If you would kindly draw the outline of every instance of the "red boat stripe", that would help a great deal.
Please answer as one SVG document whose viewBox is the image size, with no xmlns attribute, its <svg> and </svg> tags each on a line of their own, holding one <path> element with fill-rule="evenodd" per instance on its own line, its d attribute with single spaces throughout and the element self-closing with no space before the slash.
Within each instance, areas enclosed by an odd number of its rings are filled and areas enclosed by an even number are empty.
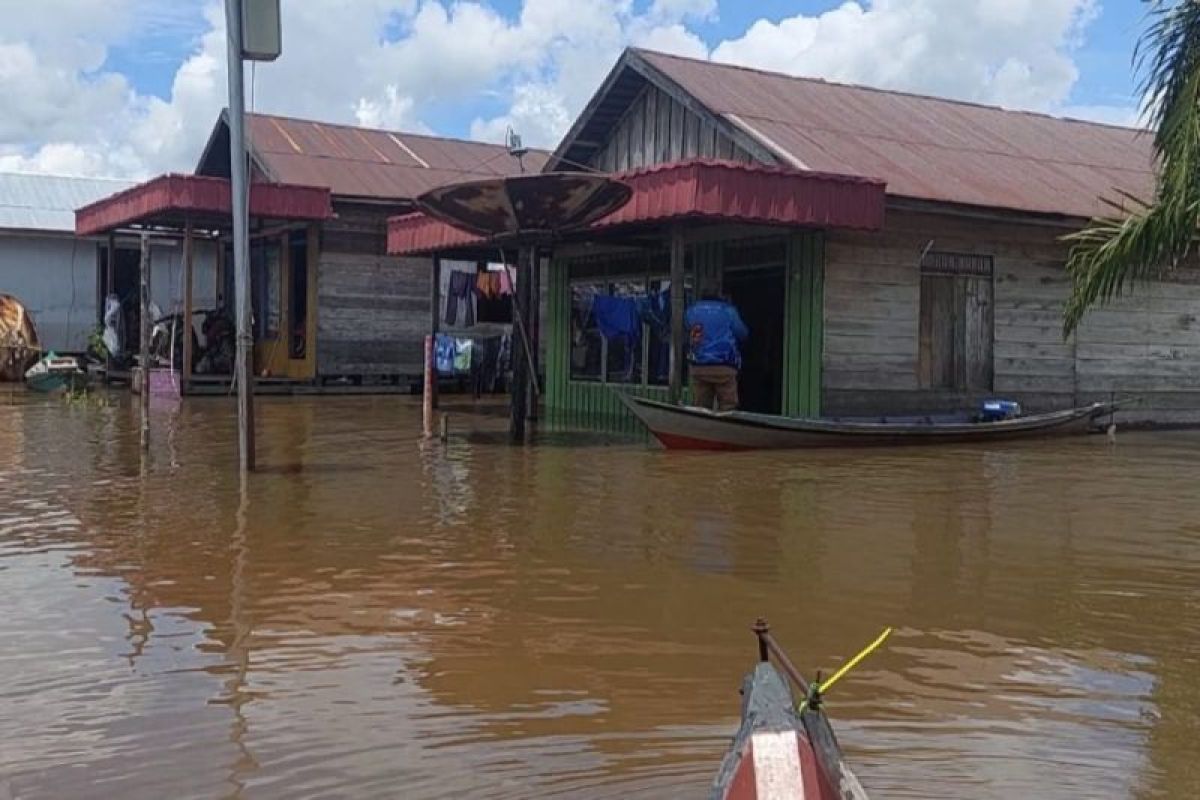
<svg viewBox="0 0 1200 800">
<path fill-rule="evenodd" d="M 673 449 L 731 451 L 745 451 L 752 448 L 728 443 L 699 439 L 673 434 L 655 432 L 654 436 L 668 449 Z"/>
</svg>

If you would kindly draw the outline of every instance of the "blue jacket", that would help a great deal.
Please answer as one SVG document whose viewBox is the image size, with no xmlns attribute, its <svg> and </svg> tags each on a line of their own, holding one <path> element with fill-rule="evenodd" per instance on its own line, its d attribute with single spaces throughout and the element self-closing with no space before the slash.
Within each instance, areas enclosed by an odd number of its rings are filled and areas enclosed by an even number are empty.
<svg viewBox="0 0 1200 800">
<path fill-rule="evenodd" d="M 702 300 L 695 303 L 687 310 L 685 317 L 689 346 L 689 361 L 699 366 L 722 365 L 741 367 L 741 358 L 737 343 L 749 337 L 749 330 L 732 304 L 718 300 Z"/>
</svg>

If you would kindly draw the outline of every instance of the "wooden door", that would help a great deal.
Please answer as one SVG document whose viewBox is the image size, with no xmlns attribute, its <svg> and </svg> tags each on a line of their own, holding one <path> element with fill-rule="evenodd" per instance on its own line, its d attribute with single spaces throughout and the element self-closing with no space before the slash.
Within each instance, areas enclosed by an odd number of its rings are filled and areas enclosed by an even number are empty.
<svg viewBox="0 0 1200 800">
<path fill-rule="evenodd" d="M 963 298 L 962 327 L 963 362 L 960 386 L 971 392 L 991 392 L 993 383 L 994 364 L 993 288 L 992 277 L 964 277 L 956 279 L 961 282 Z"/>
<path fill-rule="evenodd" d="M 920 287 L 918 377 L 921 388 L 950 391 L 980 393 L 992 391 L 994 372 L 993 282 L 988 258 L 986 271 L 970 261 L 971 271 L 950 269 L 943 255 L 937 270 L 922 271 Z"/>
</svg>

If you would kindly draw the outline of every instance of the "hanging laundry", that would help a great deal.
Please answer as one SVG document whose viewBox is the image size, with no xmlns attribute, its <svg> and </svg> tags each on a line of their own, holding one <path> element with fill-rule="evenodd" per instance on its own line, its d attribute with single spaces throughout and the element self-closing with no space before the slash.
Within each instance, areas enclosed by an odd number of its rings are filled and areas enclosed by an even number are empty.
<svg viewBox="0 0 1200 800">
<path fill-rule="evenodd" d="M 592 304 L 592 316 L 600 330 L 602 335 L 609 339 L 624 337 L 632 339 L 640 338 L 641 323 L 636 300 L 629 297 L 617 297 L 606 295 L 595 295 Z"/>
<path fill-rule="evenodd" d="M 454 344 L 453 371 L 457 374 L 468 374 L 471 372 L 473 348 L 473 341 L 470 339 L 456 339 Z"/>
<path fill-rule="evenodd" d="M 460 307 L 464 309 L 464 326 L 470 327 L 474 325 L 474 308 L 472 290 L 475 286 L 474 273 L 462 271 L 453 271 L 450 275 L 447 293 L 444 322 L 448 325 L 457 325 Z"/>
<path fill-rule="evenodd" d="M 475 396 L 496 391 L 497 384 L 503 373 L 502 368 L 502 337 L 494 336 L 481 339 L 477 339 L 473 350 L 472 369 L 472 383 Z"/>
<path fill-rule="evenodd" d="M 602 335 L 611 343 L 618 340 L 624 344 L 624 363 L 620 369 L 627 377 L 631 375 L 636 362 L 634 356 L 640 349 L 642 322 L 638 312 L 638 303 L 634 298 L 603 295 L 595 295 L 592 304 L 592 315 Z"/>
<path fill-rule="evenodd" d="M 498 286 L 500 295 L 505 296 L 510 296 L 514 294 L 514 289 L 510 273 L 507 267 L 498 273 L 499 277 Z"/>
<path fill-rule="evenodd" d="M 670 300 L 670 288 L 662 291 L 648 294 L 637 298 L 639 314 L 644 322 L 662 332 L 669 332 L 671 311 Z"/>
<path fill-rule="evenodd" d="M 436 370 L 440 375 L 447 376 L 454 374 L 455 344 L 454 337 L 444 334 L 437 334 L 435 341 L 435 364 Z"/>
<path fill-rule="evenodd" d="M 477 273 L 475 290 L 477 295 L 483 299 L 491 299 L 500 296 L 500 280 L 499 273 L 485 272 Z"/>
</svg>

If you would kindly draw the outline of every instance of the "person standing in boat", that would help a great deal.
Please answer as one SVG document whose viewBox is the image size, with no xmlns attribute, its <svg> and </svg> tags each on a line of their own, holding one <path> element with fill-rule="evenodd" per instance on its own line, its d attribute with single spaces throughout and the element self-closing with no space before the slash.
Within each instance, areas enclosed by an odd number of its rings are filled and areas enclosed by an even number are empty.
<svg viewBox="0 0 1200 800">
<path fill-rule="evenodd" d="M 701 284 L 700 300 L 688 307 L 685 316 L 685 326 L 688 337 L 688 357 L 693 405 L 711 410 L 715 399 L 717 411 L 731 411 L 738 407 L 738 373 L 741 366 L 741 356 L 738 343 L 748 339 L 749 331 L 734 305 L 721 296 L 719 286 L 712 282 Z"/>
</svg>

